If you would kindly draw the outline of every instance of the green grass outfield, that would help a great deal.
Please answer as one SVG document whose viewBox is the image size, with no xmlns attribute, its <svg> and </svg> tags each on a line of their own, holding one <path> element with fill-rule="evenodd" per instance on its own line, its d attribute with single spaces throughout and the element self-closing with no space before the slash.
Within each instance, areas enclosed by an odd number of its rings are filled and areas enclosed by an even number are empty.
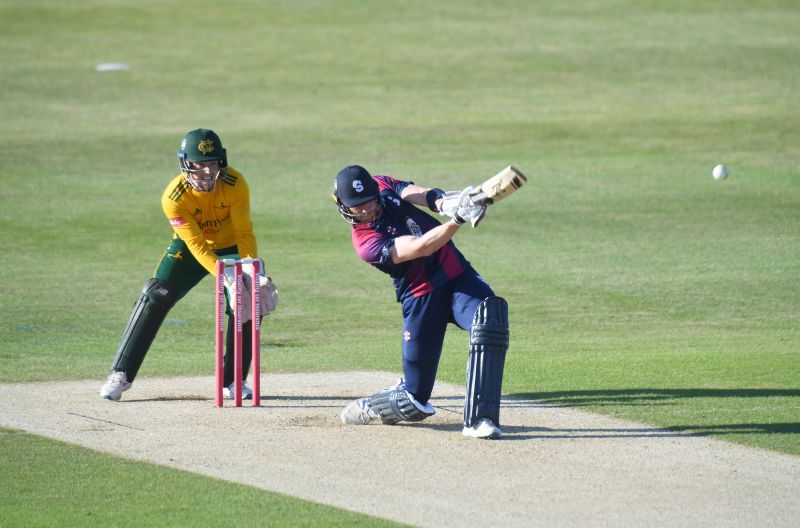
<svg viewBox="0 0 800 528">
<path fill-rule="evenodd" d="M 511 162 L 529 176 L 529 186 L 494 208 L 478 230 L 462 229 L 455 242 L 511 307 L 512 346 L 507 359 L 504 392 L 793 454 L 800 454 L 800 70 L 800 7 L 795 1 L 572 1 L 567 3 L 510 1 L 53 2 L 4 0 L 0 5 L 0 153 L 1 288 L 0 383 L 87 378 L 99 390 L 135 298 L 169 242 L 170 229 L 160 210 L 160 193 L 177 171 L 175 153 L 185 132 L 203 126 L 220 132 L 232 164 L 250 181 L 256 233 L 270 272 L 281 289 L 281 308 L 265 324 L 264 360 L 267 371 L 399 370 L 400 315 L 389 279 L 358 261 L 329 195 L 333 175 L 344 165 L 358 162 L 372 171 L 450 189 L 476 184 Z M 97 511 L 97 497 L 169 506 L 215 483 L 183 473 L 120 460 L 18 433 L 0 433 L 0 488 L 0 517 L 25 526 L 63 519 L 80 526 Z M 209 280 L 174 308 L 141 369 L 140 376 L 212 373 L 213 286 Z M 36 502 L 59 492 L 67 467 L 54 478 L 36 478 L 66 456 L 80 466 L 86 491 L 73 501 L 54 501 L 52 510 L 32 518 Z M 219 508 L 246 493 L 291 511 L 281 522 L 300 523 L 329 516 L 329 509 L 237 486 L 217 501 Z M 466 356 L 465 333 L 450 331 L 439 378 L 461 384 Z M 117 469 L 171 482 L 165 494 L 130 488 L 107 491 L 106 473 Z M 716 163 L 729 164 L 729 180 L 715 183 L 709 174 Z M 95 64 L 130 63 L 130 71 L 98 74 Z M 141 524 L 181 524 L 187 520 L 143 517 Z M 344 511 L 330 522 L 355 523 Z"/>
</svg>

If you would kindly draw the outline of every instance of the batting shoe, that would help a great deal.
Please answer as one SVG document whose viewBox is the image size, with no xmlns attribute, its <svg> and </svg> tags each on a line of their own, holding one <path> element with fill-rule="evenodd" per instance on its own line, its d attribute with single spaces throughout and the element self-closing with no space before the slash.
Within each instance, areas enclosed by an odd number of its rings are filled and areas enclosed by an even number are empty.
<svg viewBox="0 0 800 528">
<path fill-rule="evenodd" d="M 501 429 L 488 418 L 483 418 L 478 421 L 478 423 L 471 427 L 463 427 L 462 434 L 467 437 L 482 439 L 498 439 L 501 435 Z"/>
<path fill-rule="evenodd" d="M 242 385 L 242 400 L 251 400 L 253 397 L 252 389 L 248 385 L 246 380 L 243 380 Z M 235 389 L 234 384 L 236 383 L 232 383 L 228 386 L 223 388 L 223 398 L 232 400 L 234 399 Z"/>
<path fill-rule="evenodd" d="M 100 393 L 101 397 L 108 400 L 116 401 L 120 400 L 122 393 L 131 388 L 132 383 L 128 381 L 126 373 L 121 371 L 113 372 L 102 387 Z"/>
<path fill-rule="evenodd" d="M 368 398 L 362 398 L 353 401 L 345 407 L 340 416 L 341 421 L 343 425 L 366 425 L 376 420 L 380 419 L 380 416 L 371 409 L 369 405 Z"/>
</svg>

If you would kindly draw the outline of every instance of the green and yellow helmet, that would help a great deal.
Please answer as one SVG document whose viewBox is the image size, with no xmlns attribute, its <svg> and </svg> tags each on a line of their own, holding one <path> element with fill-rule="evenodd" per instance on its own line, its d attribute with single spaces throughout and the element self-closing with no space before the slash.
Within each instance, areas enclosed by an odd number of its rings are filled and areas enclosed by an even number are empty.
<svg viewBox="0 0 800 528">
<path fill-rule="evenodd" d="M 177 153 L 180 168 L 186 175 L 187 182 L 197 190 L 205 192 L 212 191 L 215 181 L 224 175 L 224 170 L 227 166 L 227 155 L 219 137 L 214 131 L 207 129 L 195 129 L 186 134 L 181 143 L 180 149 Z M 212 175 L 213 179 L 205 179 L 201 177 L 202 172 L 189 164 L 207 162 L 218 161 L 220 170 Z"/>
</svg>

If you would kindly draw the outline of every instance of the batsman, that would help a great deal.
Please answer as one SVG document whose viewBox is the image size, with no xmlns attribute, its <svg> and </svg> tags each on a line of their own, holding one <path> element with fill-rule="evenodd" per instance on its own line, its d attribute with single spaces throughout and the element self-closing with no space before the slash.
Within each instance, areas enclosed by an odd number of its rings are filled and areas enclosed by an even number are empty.
<svg viewBox="0 0 800 528">
<path fill-rule="evenodd" d="M 484 186 L 445 193 L 439 188 L 428 188 L 382 175 L 372 176 L 363 166 L 353 165 L 342 169 L 335 177 L 333 196 L 342 217 L 352 225 L 352 242 L 359 258 L 392 277 L 398 303 L 402 305 L 403 321 L 401 336 L 403 376 L 396 385 L 352 402 L 345 407 L 340 416 L 344 425 L 365 425 L 379 420 L 386 425 L 404 421 L 417 422 L 434 415 L 435 410 L 430 401 L 448 322 L 470 333 L 468 356 L 463 435 L 471 438 L 496 439 L 500 437 L 500 400 L 504 363 L 509 341 L 507 302 L 499 298 L 453 243 L 452 238 L 467 222 L 475 228 L 485 216 L 488 205 L 508 194 L 503 184 L 501 194 Z M 443 224 L 417 206 L 424 207 L 447 218 Z"/>
<path fill-rule="evenodd" d="M 181 172 L 169 182 L 161 198 L 162 209 L 173 231 L 172 239 L 156 269 L 153 277 L 146 281 L 134 306 L 111 366 L 111 373 L 99 392 L 102 398 L 115 401 L 120 400 L 122 393 L 130 388 L 157 333 L 170 309 L 206 276 L 216 274 L 216 261 L 222 258 L 257 258 L 257 244 L 251 219 L 249 188 L 242 174 L 228 164 L 226 151 L 217 133 L 207 129 L 198 129 L 189 132 L 183 139 L 177 155 Z M 224 278 L 229 302 L 226 310 L 228 317 L 226 352 L 224 363 L 224 395 L 232 399 L 234 379 L 233 350 L 233 314 L 234 295 L 228 293 L 236 286 L 232 268 L 228 268 Z M 263 276 L 259 278 L 262 317 L 274 310 L 277 304 L 277 289 L 269 277 Z M 242 310 L 243 325 L 243 377 L 246 381 L 252 355 L 251 344 L 252 321 L 249 314 Z M 243 383 L 243 398 L 252 399 L 252 390 Z M 253 288 L 249 278 L 245 277 L 245 288 Z"/>
</svg>

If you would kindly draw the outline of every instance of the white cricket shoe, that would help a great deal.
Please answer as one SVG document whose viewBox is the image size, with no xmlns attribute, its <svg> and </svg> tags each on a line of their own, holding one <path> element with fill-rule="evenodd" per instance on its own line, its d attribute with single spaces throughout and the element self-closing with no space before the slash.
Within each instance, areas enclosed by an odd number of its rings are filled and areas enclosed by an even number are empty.
<svg viewBox="0 0 800 528">
<path fill-rule="evenodd" d="M 251 400 L 253 397 L 252 389 L 248 386 L 245 379 L 242 383 L 242 400 Z M 223 388 L 223 398 L 233 400 L 235 393 L 235 382 L 228 386 Z"/>
<path fill-rule="evenodd" d="M 108 400 L 116 401 L 120 400 L 122 393 L 131 388 L 132 383 L 128 382 L 126 373 L 121 371 L 113 372 L 102 387 L 100 393 L 101 397 Z"/>
<path fill-rule="evenodd" d="M 345 407 L 341 413 L 340 418 L 343 425 L 366 425 L 376 420 L 380 419 L 380 416 L 372 410 L 369 406 L 367 398 L 362 398 L 353 401 Z"/>
<path fill-rule="evenodd" d="M 482 418 L 478 423 L 471 427 L 463 427 L 462 434 L 467 437 L 483 439 L 498 439 L 501 435 L 501 429 L 488 418 Z"/>
</svg>

